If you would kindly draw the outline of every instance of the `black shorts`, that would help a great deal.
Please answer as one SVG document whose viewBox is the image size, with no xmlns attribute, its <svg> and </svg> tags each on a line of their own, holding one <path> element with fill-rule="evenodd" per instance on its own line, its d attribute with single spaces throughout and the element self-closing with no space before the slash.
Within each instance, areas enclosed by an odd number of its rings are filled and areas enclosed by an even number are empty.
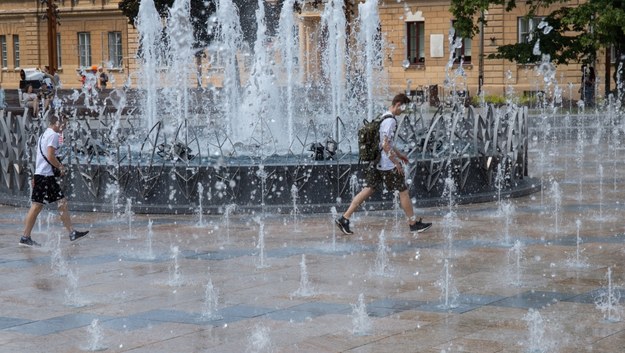
<svg viewBox="0 0 625 353">
<path fill-rule="evenodd" d="M 34 185 L 31 200 L 34 202 L 43 204 L 47 203 L 51 203 L 55 202 L 64 198 L 64 195 L 61 189 L 59 184 L 54 176 L 34 175 Z"/>
<path fill-rule="evenodd" d="M 386 171 L 382 171 L 377 169 L 373 163 L 365 169 L 365 180 L 366 186 L 374 189 L 378 189 L 380 185 L 384 185 L 387 191 L 392 192 L 397 191 L 401 192 L 407 190 L 407 186 L 405 180 L 404 175 L 400 174 L 395 168 L 391 170 Z"/>
</svg>

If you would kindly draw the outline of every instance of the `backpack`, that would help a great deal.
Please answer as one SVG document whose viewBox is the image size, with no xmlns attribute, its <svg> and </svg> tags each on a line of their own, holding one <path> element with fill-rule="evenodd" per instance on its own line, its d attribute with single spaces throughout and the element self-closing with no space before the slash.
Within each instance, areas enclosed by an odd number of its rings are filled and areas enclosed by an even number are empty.
<svg viewBox="0 0 625 353">
<path fill-rule="evenodd" d="M 370 162 L 379 160 L 381 150 L 379 146 L 380 142 L 380 126 L 383 120 L 390 118 L 396 119 L 391 115 L 387 114 L 385 115 L 379 115 L 370 122 L 363 120 L 363 126 L 358 131 L 358 135 L 359 157 L 361 161 Z"/>
</svg>

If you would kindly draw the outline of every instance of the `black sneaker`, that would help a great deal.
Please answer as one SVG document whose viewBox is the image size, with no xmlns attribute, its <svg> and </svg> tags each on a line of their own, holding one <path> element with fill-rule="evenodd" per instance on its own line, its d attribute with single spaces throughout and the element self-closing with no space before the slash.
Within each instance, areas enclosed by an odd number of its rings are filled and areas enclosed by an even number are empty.
<svg viewBox="0 0 625 353">
<path fill-rule="evenodd" d="M 335 220 L 335 222 L 339 229 L 346 235 L 352 235 L 353 233 L 350 229 L 349 227 L 350 221 L 342 216 L 341 217 Z"/>
<path fill-rule="evenodd" d="M 74 230 L 69 236 L 70 240 L 71 241 L 75 241 L 83 237 L 89 233 L 89 231 L 85 231 L 83 232 Z"/>
<path fill-rule="evenodd" d="M 27 237 L 23 236 L 20 238 L 19 245 L 23 246 L 34 247 L 39 247 L 42 245 L 31 239 L 31 237 Z"/>
<path fill-rule="evenodd" d="M 419 233 L 424 231 L 428 229 L 432 226 L 432 223 L 423 223 L 421 217 L 416 223 L 409 226 L 411 232 L 417 232 Z"/>
</svg>

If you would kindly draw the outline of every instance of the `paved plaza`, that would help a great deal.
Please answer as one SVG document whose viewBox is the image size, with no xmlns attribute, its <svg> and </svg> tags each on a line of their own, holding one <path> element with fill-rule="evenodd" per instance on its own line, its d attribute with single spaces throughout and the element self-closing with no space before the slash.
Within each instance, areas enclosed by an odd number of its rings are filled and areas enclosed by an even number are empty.
<svg viewBox="0 0 625 353">
<path fill-rule="evenodd" d="M 359 211 L 352 220 L 354 236 L 339 235 L 332 222 L 332 213 L 293 216 L 289 214 L 247 215 L 235 211 L 227 216 L 136 215 L 101 213 L 72 213 L 78 229 L 90 229 L 87 238 L 71 244 L 62 228 L 54 208 L 45 208 L 32 236 L 44 246 L 38 249 L 17 246 L 26 209 L 2 206 L 0 210 L 0 308 L 0 352 L 220 352 L 311 352 L 394 352 L 476 352 L 625 352 L 625 320 L 622 310 L 625 279 L 624 153 L 612 143 L 594 143 L 590 140 L 582 144 L 572 141 L 547 148 L 536 140 L 530 148 L 530 174 L 545 181 L 542 192 L 509 201 L 447 207 L 417 209 L 417 214 L 435 225 L 428 231 L 413 237 L 396 211 Z"/>
</svg>

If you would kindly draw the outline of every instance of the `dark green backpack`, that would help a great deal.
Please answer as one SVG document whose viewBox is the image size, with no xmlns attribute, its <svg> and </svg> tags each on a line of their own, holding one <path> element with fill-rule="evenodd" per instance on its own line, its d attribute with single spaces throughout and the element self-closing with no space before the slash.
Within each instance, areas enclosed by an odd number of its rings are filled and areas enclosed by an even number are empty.
<svg viewBox="0 0 625 353">
<path fill-rule="evenodd" d="M 380 140 L 380 135 L 379 133 L 381 122 L 387 118 L 394 118 L 390 113 L 385 115 L 379 115 L 370 122 L 365 119 L 363 121 L 363 125 L 358 131 L 359 157 L 361 161 L 370 162 L 379 160 L 381 151 L 379 146 Z"/>
</svg>

